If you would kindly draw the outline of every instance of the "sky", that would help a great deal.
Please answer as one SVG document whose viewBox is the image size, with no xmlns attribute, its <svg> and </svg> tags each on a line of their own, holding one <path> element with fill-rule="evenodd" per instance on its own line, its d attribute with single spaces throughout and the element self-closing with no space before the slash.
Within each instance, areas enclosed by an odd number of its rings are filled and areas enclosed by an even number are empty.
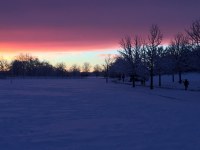
<svg viewBox="0 0 200 150">
<path fill-rule="evenodd" d="M 81 65 L 84 62 L 88 62 L 92 64 L 103 64 L 104 58 L 107 54 L 117 54 L 117 52 L 120 48 L 119 43 L 120 39 L 128 35 L 132 36 L 136 35 L 147 36 L 149 29 L 152 24 L 157 24 L 160 28 L 164 36 L 163 43 L 167 43 L 176 33 L 184 31 L 195 20 L 200 19 L 200 12 L 199 8 L 200 4 L 200 0 L 1 0 L 0 5 L 0 56 L 6 59 L 11 60 L 17 55 L 21 53 L 27 53 L 36 56 L 42 60 L 47 60 L 53 64 L 60 62 L 65 62 L 69 66 L 76 63 Z"/>
</svg>

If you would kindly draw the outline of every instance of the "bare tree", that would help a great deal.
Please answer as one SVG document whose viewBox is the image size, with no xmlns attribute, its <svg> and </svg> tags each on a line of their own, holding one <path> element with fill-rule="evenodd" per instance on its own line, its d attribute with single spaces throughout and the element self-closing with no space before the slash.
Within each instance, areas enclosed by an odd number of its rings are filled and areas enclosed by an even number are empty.
<svg viewBox="0 0 200 150">
<path fill-rule="evenodd" d="M 57 63 L 55 69 L 57 76 L 63 76 L 61 77 L 65 76 L 67 71 L 66 72 L 66 67 L 65 63 L 61 62 L 62 63 Z"/>
<path fill-rule="evenodd" d="M 35 59 L 38 59 L 36 58 L 35 58 L 29 54 L 19 54 L 12 63 L 12 68 L 15 74 L 17 71 L 17 75 L 22 75 L 24 77 L 28 75 L 29 75 L 29 73 L 33 71 L 33 65 L 32 65 Z"/>
<path fill-rule="evenodd" d="M 154 72 L 155 58 L 157 54 L 157 51 L 162 41 L 163 35 L 161 32 L 160 28 L 156 25 L 152 25 L 150 29 L 150 33 L 148 37 L 147 48 L 147 54 L 148 64 L 150 72 L 150 89 L 153 89 L 154 88 L 154 84 L 153 80 Z"/>
<path fill-rule="evenodd" d="M 79 76 L 80 74 L 80 67 L 77 65 L 75 64 L 70 67 L 70 72 L 72 75 L 73 76 Z"/>
<path fill-rule="evenodd" d="M 113 63 L 113 59 L 112 59 L 110 54 L 106 56 L 108 57 L 105 58 L 105 64 L 103 64 L 103 65 L 105 72 L 106 79 L 106 83 L 108 83 L 109 73 L 110 67 L 112 64 Z"/>
<path fill-rule="evenodd" d="M 4 72 L 9 70 L 9 63 L 7 62 L 8 61 L 3 58 L 0 58 L 0 72 Z"/>
<path fill-rule="evenodd" d="M 82 72 L 84 76 L 88 76 L 90 71 L 91 67 L 90 63 L 86 62 L 85 62 L 82 67 Z"/>
<path fill-rule="evenodd" d="M 189 41 L 187 36 L 183 35 L 182 33 L 178 33 L 171 42 L 171 48 L 170 50 L 172 55 L 173 55 L 175 63 L 174 70 L 178 72 L 179 76 L 179 83 L 183 82 L 182 81 L 182 72 L 184 71 L 184 67 L 186 63 L 186 61 L 187 61 L 185 57 L 187 56 L 186 51 L 188 50 L 187 46 L 189 45 Z"/>
<path fill-rule="evenodd" d="M 93 73 L 97 76 L 96 77 L 100 75 L 101 70 L 102 72 L 102 67 L 101 69 L 100 65 L 96 64 L 93 69 Z"/>
<path fill-rule="evenodd" d="M 196 46 L 200 46 L 200 19 L 195 21 L 194 21 L 190 27 L 186 31 L 192 41 L 192 43 Z"/>
<path fill-rule="evenodd" d="M 157 51 L 156 57 L 155 60 L 155 70 L 158 75 L 159 79 L 158 77 L 159 81 L 158 79 L 159 87 L 161 87 L 161 83 L 163 82 L 161 82 L 162 80 L 161 81 L 162 73 L 164 70 L 165 64 L 163 63 L 166 63 L 165 58 L 164 60 L 165 56 L 165 55 L 163 47 L 159 47 Z"/>
<path fill-rule="evenodd" d="M 138 37 L 140 36 L 135 36 L 133 42 L 130 36 L 128 36 L 121 40 L 120 45 L 122 49 L 122 50 L 119 51 L 120 54 L 125 61 L 124 61 L 128 67 L 127 67 L 131 76 L 132 82 L 132 86 L 135 87 L 135 79 L 137 75 L 137 71 L 139 68 L 141 60 L 140 56 L 141 52 L 142 45 L 141 38 Z"/>
</svg>

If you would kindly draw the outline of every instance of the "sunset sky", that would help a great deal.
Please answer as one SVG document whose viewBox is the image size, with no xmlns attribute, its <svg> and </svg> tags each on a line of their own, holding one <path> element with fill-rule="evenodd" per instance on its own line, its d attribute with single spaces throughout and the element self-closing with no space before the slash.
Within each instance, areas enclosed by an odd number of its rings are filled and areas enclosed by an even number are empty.
<svg viewBox="0 0 200 150">
<path fill-rule="evenodd" d="M 1 0 L 0 5 L 0 56 L 10 60 L 20 53 L 27 53 L 38 57 L 42 60 L 47 60 L 54 64 L 58 62 L 66 62 L 67 66 L 75 63 L 80 65 L 84 62 L 89 62 L 92 64 L 102 64 L 106 54 L 116 54 L 119 47 L 119 43 L 120 39 L 127 35 L 135 35 L 135 34 L 144 36 L 148 34 L 148 30 L 152 24 L 158 24 L 164 35 L 164 41 L 165 43 L 178 32 L 182 32 L 195 20 L 200 18 L 200 0 Z"/>
</svg>

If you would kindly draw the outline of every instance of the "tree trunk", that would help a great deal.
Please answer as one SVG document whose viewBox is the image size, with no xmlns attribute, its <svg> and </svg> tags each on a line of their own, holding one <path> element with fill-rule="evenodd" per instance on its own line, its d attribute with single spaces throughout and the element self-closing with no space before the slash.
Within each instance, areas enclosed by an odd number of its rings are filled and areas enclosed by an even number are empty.
<svg viewBox="0 0 200 150">
<path fill-rule="evenodd" d="M 172 75 L 172 82 L 174 83 L 175 80 L 174 73 Z"/>
<path fill-rule="evenodd" d="M 161 87 L 161 74 L 159 72 L 159 87 Z"/>
<path fill-rule="evenodd" d="M 179 72 L 179 82 L 181 85 L 182 81 L 182 74 L 180 70 Z"/>
<path fill-rule="evenodd" d="M 133 74 L 132 79 L 132 87 L 135 87 L 135 76 Z"/>
<path fill-rule="evenodd" d="M 106 83 L 108 83 L 108 75 L 109 77 L 108 72 L 108 67 L 106 70 Z"/>
<path fill-rule="evenodd" d="M 151 66 L 150 71 L 150 89 L 154 89 L 153 82 L 153 66 Z"/>
</svg>

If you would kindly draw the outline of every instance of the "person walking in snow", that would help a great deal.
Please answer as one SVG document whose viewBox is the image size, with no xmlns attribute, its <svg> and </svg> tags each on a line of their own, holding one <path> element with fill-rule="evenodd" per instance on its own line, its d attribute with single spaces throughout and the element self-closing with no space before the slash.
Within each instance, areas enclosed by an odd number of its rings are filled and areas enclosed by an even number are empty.
<svg viewBox="0 0 200 150">
<path fill-rule="evenodd" d="M 186 91 L 188 88 L 189 82 L 186 78 L 183 83 L 184 83 L 185 89 Z"/>
</svg>

